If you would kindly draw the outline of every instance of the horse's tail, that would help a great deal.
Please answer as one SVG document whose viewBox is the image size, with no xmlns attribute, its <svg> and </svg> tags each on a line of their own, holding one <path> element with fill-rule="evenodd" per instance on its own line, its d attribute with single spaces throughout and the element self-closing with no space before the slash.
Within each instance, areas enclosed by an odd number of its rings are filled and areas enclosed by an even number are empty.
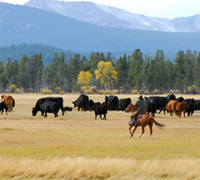
<svg viewBox="0 0 200 180">
<path fill-rule="evenodd" d="M 155 124 L 158 128 L 163 129 L 164 126 L 165 128 L 165 125 L 159 123 L 155 120 L 153 116 L 151 116 L 151 118 Z"/>
</svg>

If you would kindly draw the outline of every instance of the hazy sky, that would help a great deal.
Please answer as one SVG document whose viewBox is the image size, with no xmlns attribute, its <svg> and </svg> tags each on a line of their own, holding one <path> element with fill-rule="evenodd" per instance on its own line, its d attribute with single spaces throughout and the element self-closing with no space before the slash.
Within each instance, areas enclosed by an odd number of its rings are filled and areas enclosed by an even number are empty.
<svg viewBox="0 0 200 180">
<path fill-rule="evenodd" d="M 126 10 L 133 13 L 142 14 L 148 16 L 154 17 L 158 17 L 172 19 L 178 17 L 186 17 L 191 16 L 196 14 L 200 14 L 200 0 L 86 0 L 88 1 L 100 4 L 116 7 Z M 0 2 L 4 2 L 23 5 L 25 3 L 29 1 L 30 0 L 0 0 Z M 81 1 L 79 0 L 70 0 L 73 1 Z M 70 1 L 68 0 L 61 0 L 64 1 Z"/>
</svg>

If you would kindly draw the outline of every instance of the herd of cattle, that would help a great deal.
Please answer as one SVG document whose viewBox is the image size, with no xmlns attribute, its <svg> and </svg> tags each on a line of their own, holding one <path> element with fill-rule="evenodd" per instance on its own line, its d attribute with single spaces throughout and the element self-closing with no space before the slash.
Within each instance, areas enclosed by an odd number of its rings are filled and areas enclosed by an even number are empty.
<svg viewBox="0 0 200 180">
<path fill-rule="evenodd" d="M 147 108 L 147 112 L 152 114 L 152 116 L 156 116 L 155 115 L 159 109 L 159 113 L 167 111 L 171 116 L 174 113 L 180 117 L 181 117 L 181 112 L 184 112 L 184 118 L 187 111 L 188 116 L 193 115 L 195 110 L 200 110 L 200 100 L 189 99 L 185 99 L 182 97 L 175 98 L 177 97 L 173 94 L 163 97 L 165 96 L 156 96 L 144 97 L 146 102 L 148 106 Z M 72 102 L 78 111 L 87 111 L 87 110 L 95 112 L 95 120 L 98 114 L 101 119 L 106 119 L 106 115 L 108 110 L 124 111 L 128 106 L 131 102 L 130 98 L 119 99 L 118 97 L 113 95 L 105 96 L 105 102 L 101 103 L 99 102 L 95 102 L 86 95 L 82 94 L 73 102 Z M 35 106 L 32 110 L 32 115 L 35 116 L 39 110 L 42 113 L 40 114 L 45 116 L 43 117 L 47 117 L 47 113 L 53 113 L 57 118 L 59 109 L 61 109 L 63 116 L 66 111 L 72 111 L 73 108 L 68 106 L 64 107 L 63 104 L 63 97 L 44 97 L 46 98 L 41 98 L 36 102 Z M 0 110 L 2 115 L 5 109 L 6 113 L 11 111 L 15 105 L 15 100 L 10 96 L 6 96 L 2 95 L 1 97 Z M 102 114 L 104 117 L 102 118 Z"/>
<path fill-rule="evenodd" d="M 187 112 L 189 116 L 193 114 L 195 110 L 200 110 L 200 100 L 189 99 L 185 99 L 182 97 L 175 98 L 177 97 L 173 94 L 172 94 L 165 97 L 161 96 L 155 96 L 145 97 L 145 101 L 147 102 L 147 112 L 152 114 L 154 117 L 157 112 L 157 110 L 159 110 L 158 114 L 159 113 L 167 111 L 171 116 L 174 113 L 180 117 L 181 117 L 181 112 L 183 112 L 185 118 L 185 113 Z M 128 106 L 131 102 L 131 98 L 126 98 L 120 99 L 116 96 L 112 95 L 108 96 L 105 96 L 105 102 L 101 103 L 99 102 L 95 102 L 86 95 L 85 94 L 81 94 L 73 103 L 75 109 L 77 106 L 77 111 L 94 111 L 95 113 L 95 120 L 97 117 L 97 115 L 99 115 L 101 119 L 105 119 L 106 121 L 106 115 L 108 110 L 111 110 L 124 111 Z M 37 114 L 38 111 L 41 111 L 42 115 L 45 113 L 45 117 L 47 116 L 47 112 L 50 113 L 54 113 L 55 117 L 57 117 L 57 114 L 60 108 L 62 110 L 62 114 L 67 111 L 72 111 L 73 107 L 63 107 L 63 99 L 60 97 L 48 97 L 46 98 L 42 98 L 38 100 L 35 106 L 32 111 L 33 115 L 33 116 Z M 104 115 L 104 117 L 103 118 L 100 116 Z"/>
</svg>

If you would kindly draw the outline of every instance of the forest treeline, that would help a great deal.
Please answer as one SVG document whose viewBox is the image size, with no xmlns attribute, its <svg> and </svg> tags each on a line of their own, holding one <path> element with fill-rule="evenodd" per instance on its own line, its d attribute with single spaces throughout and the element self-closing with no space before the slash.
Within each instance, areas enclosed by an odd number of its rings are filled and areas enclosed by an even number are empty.
<svg viewBox="0 0 200 180">
<path fill-rule="evenodd" d="M 43 61 L 44 65 L 48 65 L 52 60 L 52 58 L 55 52 L 57 52 L 59 55 L 62 51 L 67 57 L 71 54 L 74 55 L 75 53 L 69 50 L 65 50 L 51 46 L 40 44 L 30 44 L 22 43 L 24 44 L 16 45 L 12 44 L 11 46 L 0 46 L 0 60 L 3 60 L 4 64 L 9 57 L 11 58 L 11 60 L 17 59 L 17 60 L 21 59 L 22 55 L 25 54 L 29 57 L 34 54 L 38 53 L 42 53 Z"/>
<path fill-rule="evenodd" d="M 103 89 L 104 87 L 99 79 L 96 80 L 95 70 L 97 69 L 97 65 L 100 61 L 107 62 L 111 62 L 114 68 L 117 73 L 116 78 L 110 89 L 117 89 L 120 91 L 129 91 L 134 90 L 143 91 L 147 90 L 152 93 L 155 90 L 159 92 L 168 92 L 175 89 L 183 93 L 193 92 L 194 93 L 200 92 L 200 52 L 187 50 L 185 53 L 183 50 L 178 51 L 173 61 L 166 59 L 163 50 L 157 50 L 154 57 L 144 56 L 140 49 L 136 49 L 130 56 L 125 54 L 117 59 L 114 58 L 110 52 L 106 56 L 101 52 L 92 52 L 88 59 L 84 56 L 82 57 L 78 54 L 70 55 L 66 60 L 66 55 L 63 53 L 54 53 L 52 60 L 47 66 L 44 66 L 42 53 L 31 55 L 29 58 L 25 53 L 19 61 L 15 60 L 11 62 L 11 58 L 8 58 L 6 63 L 0 62 L 0 90 L 2 91 L 7 90 L 9 86 L 14 84 L 21 90 L 25 92 L 40 92 L 43 88 L 47 87 L 53 91 L 57 88 L 64 92 L 69 92 L 80 91 L 80 86 L 77 82 L 77 77 L 81 71 L 88 71 L 92 74 L 89 86 L 97 87 L 95 89 Z"/>
</svg>

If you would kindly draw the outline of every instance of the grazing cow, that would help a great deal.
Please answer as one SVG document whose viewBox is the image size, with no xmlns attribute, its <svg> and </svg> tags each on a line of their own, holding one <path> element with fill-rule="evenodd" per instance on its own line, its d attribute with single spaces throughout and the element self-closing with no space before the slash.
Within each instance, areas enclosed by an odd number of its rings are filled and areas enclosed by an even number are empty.
<svg viewBox="0 0 200 180">
<path fill-rule="evenodd" d="M 7 110 L 8 112 L 8 108 L 5 102 L 1 102 L 0 105 L 1 116 L 3 113 L 5 108 L 6 114 L 7 115 L 8 115 Z"/>
<path fill-rule="evenodd" d="M 174 114 L 176 110 L 176 108 L 175 108 L 177 103 L 179 103 L 175 100 L 170 100 L 167 105 L 166 108 L 168 114 L 169 112 L 171 116 L 173 116 L 173 112 Z"/>
<path fill-rule="evenodd" d="M 101 115 L 103 114 L 104 116 L 103 120 L 104 118 L 106 120 L 107 106 L 108 105 L 99 105 L 94 108 L 95 116 L 95 121 L 97 117 L 97 115 L 100 115 L 101 120 L 102 119 Z"/>
<path fill-rule="evenodd" d="M 179 116 L 180 118 L 181 116 L 182 111 L 184 115 L 184 119 L 185 118 L 186 106 L 185 102 L 177 102 L 175 108 L 175 114 Z"/>
<path fill-rule="evenodd" d="M 192 116 L 194 112 L 195 100 L 193 99 L 185 99 L 184 101 L 186 105 L 186 111 L 188 114 L 189 117 L 191 115 Z"/>
<path fill-rule="evenodd" d="M 59 107 L 57 103 L 55 102 L 49 101 L 47 100 L 43 102 L 41 106 L 41 110 L 44 114 L 44 117 L 47 117 L 47 113 L 52 113 L 56 116 L 54 117 L 58 117 L 58 114 L 57 114 L 59 110 Z M 35 110 L 34 112 L 34 108 L 33 111 L 33 116 L 37 114 L 34 114 Z"/>
<path fill-rule="evenodd" d="M 158 110 L 160 110 L 159 115 L 163 109 L 165 115 L 165 113 L 167 101 L 166 97 L 153 96 L 151 97 L 145 97 L 146 102 L 150 104 L 148 105 L 151 105 L 151 103 L 155 103 L 157 107 Z"/>
<path fill-rule="evenodd" d="M 12 111 L 14 106 L 15 106 L 15 101 L 12 96 L 9 95 L 7 96 L 2 95 L 1 98 L 1 102 L 5 102 L 7 106 L 8 110 L 8 112 L 11 112 Z"/>
<path fill-rule="evenodd" d="M 123 111 L 128 107 L 131 102 L 131 99 L 130 98 L 127 98 L 123 99 L 119 99 L 119 105 L 118 110 L 122 110 Z"/>
<path fill-rule="evenodd" d="M 147 111 L 149 114 L 150 112 L 152 116 L 155 117 L 155 113 L 158 113 L 156 111 L 157 107 L 156 103 L 152 102 L 154 103 L 151 103 L 147 102 Z"/>
<path fill-rule="evenodd" d="M 72 102 L 74 105 L 75 108 L 77 105 L 78 109 L 79 112 L 80 108 L 82 108 L 80 109 L 86 111 L 87 109 L 89 99 L 87 95 L 81 94 L 76 101 Z"/>
<path fill-rule="evenodd" d="M 63 110 L 66 114 L 66 111 L 72 111 L 72 109 L 74 108 L 70 107 L 67 106 L 63 108 Z"/>
<path fill-rule="evenodd" d="M 45 97 L 47 98 L 42 98 L 37 101 L 35 107 L 35 109 L 34 107 L 32 113 L 36 115 L 38 111 L 41 111 L 41 115 L 43 115 L 43 110 L 41 109 L 41 105 L 46 101 L 56 102 L 60 110 L 61 108 L 62 112 L 62 115 L 64 115 L 63 104 L 63 98 L 61 97 Z"/>
<path fill-rule="evenodd" d="M 200 100 L 195 100 L 194 106 L 194 110 L 200 110 Z"/>
<path fill-rule="evenodd" d="M 111 96 L 106 97 L 108 96 L 105 96 L 105 102 L 108 103 L 108 109 L 111 110 L 118 110 L 118 105 L 119 101 L 117 96 L 109 95 Z"/>
<path fill-rule="evenodd" d="M 176 96 L 174 94 L 170 94 L 172 95 L 168 95 L 166 98 L 167 100 L 167 104 L 170 100 L 176 100 Z"/>
</svg>

